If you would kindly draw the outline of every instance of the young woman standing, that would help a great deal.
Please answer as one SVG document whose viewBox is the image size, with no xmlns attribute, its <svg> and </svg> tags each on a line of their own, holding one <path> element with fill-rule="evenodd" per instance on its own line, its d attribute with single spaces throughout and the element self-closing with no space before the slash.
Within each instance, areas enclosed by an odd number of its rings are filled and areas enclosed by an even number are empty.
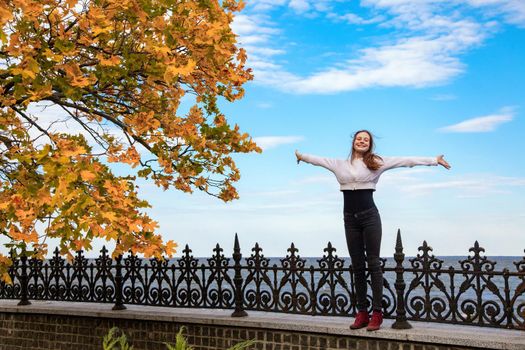
<svg viewBox="0 0 525 350">
<path fill-rule="evenodd" d="M 344 214 L 345 234 L 355 276 L 355 286 L 358 312 L 354 322 L 349 328 L 354 329 L 366 327 L 368 331 L 378 330 L 383 320 L 382 308 L 383 286 L 383 279 L 379 258 L 382 232 L 380 215 L 374 203 L 373 196 L 379 177 L 384 171 L 399 167 L 410 167 L 418 165 L 440 165 L 450 170 L 450 165 L 444 160 L 443 155 L 435 157 L 381 157 L 373 153 L 374 145 L 372 134 L 366 130 L 360 130 L 354 134 L 351 156 L 347 159 L 336 159 L 324 158 L 300 153 L 296 151 L 297 162 L 303 161 L 310 164 L 323 167 L 334 173 L 344 197 Z M 371 276 L 372 298 L 372 315 L 370 319 L 366 304 L 367 286 L 365 271 L 366 262 Z"/>
</svg>

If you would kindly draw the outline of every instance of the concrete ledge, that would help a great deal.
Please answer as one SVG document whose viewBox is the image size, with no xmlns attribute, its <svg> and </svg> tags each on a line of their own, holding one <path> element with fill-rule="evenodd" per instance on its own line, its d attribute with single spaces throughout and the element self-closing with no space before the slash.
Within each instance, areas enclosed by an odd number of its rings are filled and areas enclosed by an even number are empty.
<svg viewBox="0 0 525 350">
<path fill-rule="evenodd" d="M 382 329 L 376 332 L 368 332 L 364 329 L 358 330 L 350 330 L 349 325 L 354 319 L 348 318 L 321 316 L 311 316 L 249 311 L 247 317 L 237 318 L 231 317 L 232 310 L 176 308 L 127 305 L 127 310 L 115 311 L 111 310 L 112 304 L 66 302 L 44 301 L 31 301 L 32 305 L 24 306 L 17 306 L 18 300 L 0 300 L 0 312 L 5 313 L 34 314 L 44 314 L 99 318 L 125 319 L 157 321 L 214 325 L 314 333 L 326 335 L 340 335 L 385 340 L 411 341 L 423 343 L 491 349 L 525 350 L 525 332 L 523 331 L 421 322 L 411 322 L 413 328 L 408 330 L 395 330 L 391 328 L 393 320 L 385 320 Z"/>
</svg>

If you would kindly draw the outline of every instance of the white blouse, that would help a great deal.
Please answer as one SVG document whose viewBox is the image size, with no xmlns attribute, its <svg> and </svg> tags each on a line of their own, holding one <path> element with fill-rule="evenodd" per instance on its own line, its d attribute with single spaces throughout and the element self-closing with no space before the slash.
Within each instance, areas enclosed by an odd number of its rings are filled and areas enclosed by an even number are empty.
<svg viewBox="0 0 525 350">
<path fill-rule="evenodd" d="M 326 158 L 305 154 L 298 154 L 301 160 L 314 165 L 323 167 L 331 171 L 336 177 L 340 185 L 341 190 L 375 189 L 380 176 L 384 171 L 395 168 L 402 167 L 412 167 L 418 165 L 434 166 L 438 165 L 436 157 L 382 157 L 381 167 L 378 170 L 374 171 L 368 169 L 362 159 L 356 158 L 353 162 L 349 159 L 340 159 Z"/>
</svg>

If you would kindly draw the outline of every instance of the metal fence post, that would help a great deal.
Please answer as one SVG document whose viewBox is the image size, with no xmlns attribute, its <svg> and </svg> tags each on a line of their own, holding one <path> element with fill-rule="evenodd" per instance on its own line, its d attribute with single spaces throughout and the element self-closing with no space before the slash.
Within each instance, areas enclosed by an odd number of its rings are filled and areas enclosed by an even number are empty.
<svg viewBox="0 0 525 350">
<path fill-rule="evenodd" d="M 234 268 L 235 274 L 233 279 L 235 287 L 234 300 L 235 298 L 235 310 L 230 317 L 243 317 L 248 316 L 246 312 L 243 308 L 243 301 L 242 288 L 243 278 L 241 272 L 241 261 L 242 255 L 240 251 L 240 247 L 237 232 L 235 235 L 234 251 L 233 254 L 234 264 Z"/>
<path fill-rule="evenodd" d="M 27 273 L 27 258 L 25 250 L 24 250 L 20 258 L 21 264 L 20 286 L 21 298 L 20 303 L 19 301 L 18 306 L 31 305 L 31 303 L 28 298 L 28 281 L 29 279 Z"/>
<path fill-rule="evenodd" d="M 395 269 L 396 273 L 396 280 L 394 284 L 396 290 L 397 298 L 396 319 L 394 323 L 392 324 L 392 328 L 397 329 L 409 329 L 413 327 L 408 323 L 406 316 L 406 310 L 404 296 L 404 292 L 406 285 L 404 278 L 404 272 L 403 261 L 405 256 L 403 252 L 403 248 L 401 238 L 400 230 L 398 228 L 396 243 L 394 258 L 396 265 Z"/>
<path fill-rule="evenodd" d="M 115 259 L 116 263 L 115 268 L 116 268 L 115 279 L 115 304 L 112 309 L 113 310 L 122 310 L 126 309 L 126 307 L 123 302 L 123 285 L 122 266 L 121 262 L 122 258 L 122 255 L 120 255 Z"/>
</svg>

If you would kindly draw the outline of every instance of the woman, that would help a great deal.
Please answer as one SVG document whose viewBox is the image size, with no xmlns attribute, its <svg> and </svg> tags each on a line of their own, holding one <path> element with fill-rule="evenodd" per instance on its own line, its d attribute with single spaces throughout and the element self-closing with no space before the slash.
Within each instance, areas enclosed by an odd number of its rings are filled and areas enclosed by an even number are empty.
<svg viewBox="0 0 525 350">
<path fill-rule="evenodd" d="M 380 175 L 387 170 L 399 167 L 411 167 L 417 165 L 440 165 L 450 170 L 450 166 L 441 155 L 434 158 L 428 157 L 381 157 L 373 153 L 374 145 L 372 134 L 366 130 L 361 130 L 355 133 L 352 144 L 352 151 L 349 159 L 330 159 L 300 153 L 296 150 L 297 164 L 301 161 L 323 167 L 333 172 L 340 184 L 340 188 L 344 196 L 344 212 L 345 234 L 355 276 L 355 286 L 358 312 L 354 322 L 349 328 L 354 329 L 366 327 L 368 331 L 374 331 L 379 329 L 383 319 L 382 310 L 382 297 L 383 279 L 379 257 L 382 231 L 380 216 L 373 200 L 373 194 Z M 365 258 L 370 272 L 373 301 L 372 306 L 373 311 L 370 319 L 368 314 L 366 301 L 367 291 L 367 286 L 365 274 Z"/>
</svg>

